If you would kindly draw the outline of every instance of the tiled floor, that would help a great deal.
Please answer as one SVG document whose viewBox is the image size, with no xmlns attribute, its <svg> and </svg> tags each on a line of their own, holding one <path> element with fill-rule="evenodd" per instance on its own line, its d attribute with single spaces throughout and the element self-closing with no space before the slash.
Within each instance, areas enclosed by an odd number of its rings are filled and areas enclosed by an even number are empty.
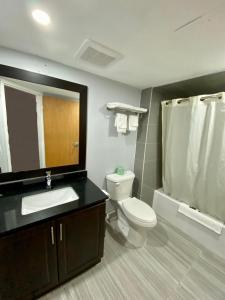
<svg viewBox="0 0 225 300">
<path fill-rule="evenodd" d="M 80 299 L 84 300 L 95 299 L 93 300 L 112 299 L 136 299 L 140 300 L 144 299 L 153 300 L 163 299 L 174 300 L 182 299 L 195 300 L 225 300 L 225 262 L 199 246 L 189 238 L 163 220 L 160 220 L 157 226 L 149 232 L 147 243 L 142 249 L 129 249 L 118 243 L 107 231 L 105 241 L 105 253 L 101 263 L 57 289 L 41 298 L 41 300 L 72 300 Z"/>
</svg>

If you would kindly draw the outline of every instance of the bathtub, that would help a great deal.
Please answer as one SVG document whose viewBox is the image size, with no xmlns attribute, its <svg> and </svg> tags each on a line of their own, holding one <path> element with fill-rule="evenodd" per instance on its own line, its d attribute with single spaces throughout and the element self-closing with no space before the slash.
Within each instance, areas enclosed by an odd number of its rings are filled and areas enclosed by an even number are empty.
<svg viewBox="0 0 225 300">
<path fill-rule="evenodd" d="M 184 215 L 178 211 L 180 204 L 180 202 L 165 194 L 162 189 L 154 190 L 153 205 L 153 209 L 155 210 L 156 214 L 160 216 L 189 236 L 194 240 L 201 244 L 204 247 L 208 249 L 212 252 L 225 259 L 225 226 L 223 223 L 221 234 L 219 234 L 213 231 L 201 224 L 191 218 Z M 198 214 L 203 215 L 202 212 Z"/>
</svg>

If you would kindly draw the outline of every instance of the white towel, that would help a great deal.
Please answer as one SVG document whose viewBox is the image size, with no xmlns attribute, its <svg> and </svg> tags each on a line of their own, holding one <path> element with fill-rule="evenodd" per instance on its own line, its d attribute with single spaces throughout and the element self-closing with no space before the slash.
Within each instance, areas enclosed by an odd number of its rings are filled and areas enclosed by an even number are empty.
<svg viewBox="0 0 225 300">
<path fill-rule="evenodd" d="M 130 131 L 136 131 L 138 127 L 139 123 L 139 116 L 138 114 L 136 115 L 129 115 L 129 127 L 128 127 Z"/>
<path fill-rule="evenodd" d="M 127 115 L 125 114 L 118 113 L 116 114 L 115 123 L 115 127 L 117 128 L 117 132 L 120 133 L 126 133 L 127 129 Z"/>
</svg>

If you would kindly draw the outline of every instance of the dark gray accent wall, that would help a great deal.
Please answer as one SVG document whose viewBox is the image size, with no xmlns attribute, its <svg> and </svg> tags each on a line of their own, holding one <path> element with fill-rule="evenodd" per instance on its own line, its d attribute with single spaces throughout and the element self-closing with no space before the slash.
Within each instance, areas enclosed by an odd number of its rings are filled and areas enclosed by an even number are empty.
<svg viewBox="0 0 225 300">
<path fill-rule="evenodd" d="M 136 149 L 135 162 L 134 168 L 135 178 L 133 188 L 133 193 L 138 199 L 141 196 L 142 182 L 144 163 L 144 158 L 146 139 L 148 123 L 149 115 L 149 111 L 150 101 L 152 90 L 150 87 L 149 89 L 143 90 L 141 95 L 141 99 L 140 106 L 149 110 L 146 114 L 142 114 L 139 123 L 140 124 L 138 128 L 137 137 Z"/>
<path fill-rule="evenodd" d="M 141 193 L 141 199 L 152 206 L 153 191 L 161 186 L 161 148 L 162 150 L 161 143 L 161 100 L 160 95 L 157 94 L 153 88 L 152 91 L 152 96 L 150 99 L 150 107 L 146 138 L 145 147 L 144 164 L 143 173 L 143 177 Z"/>
<path fill-rule="evenodd" d="M 149 88 L 142 91 L 141 106 L 148 108 L 148 112 L 140 122 L 140 126 L 138 130 L 135 161 L 134 171 L 136 176 L 134 184 L 134 195 L 152 206 L 153 194 L 154 190 L 160 188 L 162 185 L 162 149 L 161 126 L 161 101 L 168 99 L 172 99 L 186 97 L 203 94 L 207 94 L 225 91 L 225 72 L 221 72 L 216 74 L 212 74 L 175 83 L 154 88 Z"/>
<path fill-rule="evenodd" d="M 212 74 L 195 78 L 182 81 L 162 86 L 155 88 L 161 91 L 160 92 L 167 96 L 167 99 L 170 99 L 180 97 L 186 97 L 204 94 L 216 93 L 218 92 L 225 91 L 225 72 L 219 72 L 221 73 Z"/>
<path fill-rule="evenodd" d="M 154 88 L 142 90 L 141 106 L 148 108 L 148 112 L 145 116 L 144 121 L 140 120 L 140 126 L 138 130 L 135 164 L 134 171 L 136 176 L 135 180 L 134 189 L 134 195 L 152 206 L 153 191 L 161 186 L 161 118 L 161 96 Z"/>
</svg>

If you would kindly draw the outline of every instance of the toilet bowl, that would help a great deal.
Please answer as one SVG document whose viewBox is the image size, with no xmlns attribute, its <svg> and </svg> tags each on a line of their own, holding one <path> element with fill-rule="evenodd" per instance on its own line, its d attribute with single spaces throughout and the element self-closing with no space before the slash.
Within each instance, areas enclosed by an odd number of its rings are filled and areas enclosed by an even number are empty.
<svg viewBox="0 0 225 300">
<path fill-rule="evenodd" d="M 133 172 L 127 171 L 124 175 L 110 174 L 106 176 L 107 182 L 107 190 L 109 193 L 111 201 L 116 205 L 117 211 L 117 225 L 119 230 L 129 243 L 133 246 L 137 248 L 143 246 L 146 240 L 147 235 L 147 231 L 152 228 L 157 224 L 157 220 L 156 215 L 154 211 L 149 205 L 142 201 L 134 197 L 130 197 L 132 189 L 133 181 L 135 176 Z"/>
</svg>

